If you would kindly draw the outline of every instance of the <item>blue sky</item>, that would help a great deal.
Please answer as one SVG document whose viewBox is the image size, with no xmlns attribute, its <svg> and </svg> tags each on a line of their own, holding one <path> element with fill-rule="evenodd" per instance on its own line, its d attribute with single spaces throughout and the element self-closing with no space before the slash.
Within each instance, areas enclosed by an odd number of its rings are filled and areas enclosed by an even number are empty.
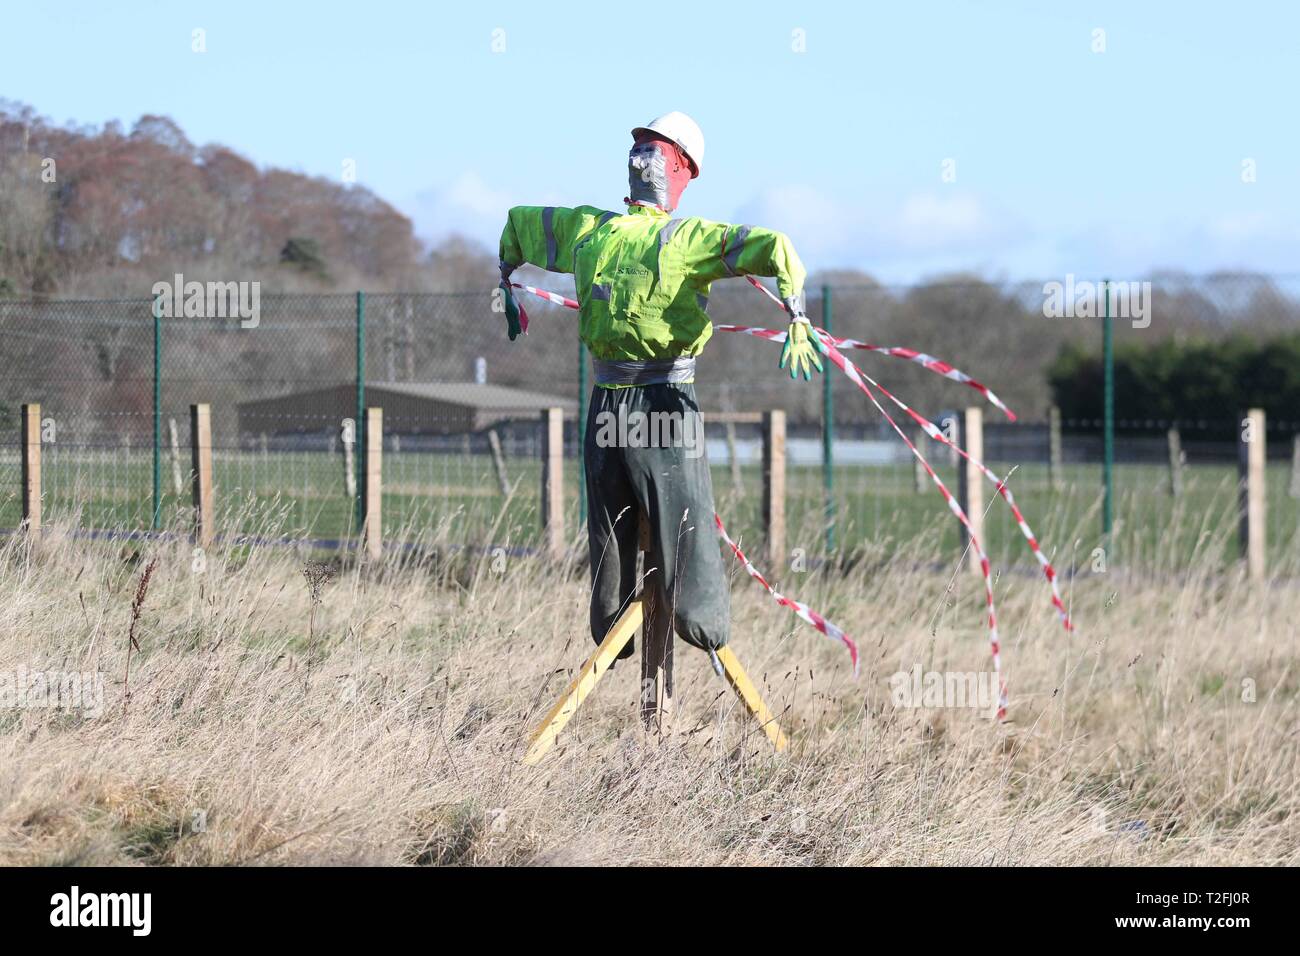
<svg viewBox="0 0 1300 956">
<path fill-rule="evenodd" d="M 1050 278 L 1061 274 L 1139 276 L 1152 269 L 1300 271 L 1300 3 L 1050 2 L 737 3 L 673 4 L 401 3 L 81 2 L 6 4 L 0 96 L 28 103 L 53 120 L 98 124 L 150 112 L 171 115 L 196 143 L 222 142 L 258 162 L 336 178 L 353 158 L 359 180 L 409 214 L 428 239 L 459 231 L 494 248 L 505 208 L 518 203 L 618 205 L 625 193 L 628 129 L 672 108 L 692 113 L 707 135 L 704 174 L 686 191 L 680 213 L 762 224 L 789 232 L 810 270 L 851 266 L 895 282 L 960 268 L 1008 278 Z M 206 53 L 191 51 L 195 28 L 205 30 Z M 943 181 L 944 160 L 955 160 L 955 181 Z M 1255 182 L 1242 182 L 1245 161 L 1254 162 Z M 504 51 L 492 51 L 496 29 L 504 30 Z M 1105 52 L 1094 52 L 1097 29 L 1104 30 Z M 795 30 L 803 30 L 805 52 L 795 52 Z"/>
</svg>

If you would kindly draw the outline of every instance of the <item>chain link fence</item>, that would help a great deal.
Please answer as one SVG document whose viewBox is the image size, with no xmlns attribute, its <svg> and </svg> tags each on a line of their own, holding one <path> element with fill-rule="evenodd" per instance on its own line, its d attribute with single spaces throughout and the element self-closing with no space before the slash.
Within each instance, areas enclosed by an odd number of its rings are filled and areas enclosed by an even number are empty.
<svg viewBox="0 0 1300 956">
<path fill-rule="evenodd" d="M 264 295 L 255 320 L 177 315 L 154 320 L 152 300 L 0 301 L 0 529 L 21 523 L 20 405 L 41 404 L 45 521 L 97 532 L 183 531 L 189 523 L 190 404 L 208 403 L 212 414 L 214 484 L 220 533 L 270 541 L 313 540 L 340 547 L 356 536 L 360 404 L 384 407 L 383 512 L 387 542 L 533 548 L 540 538 L 540 408 L 560 405 L 567 416 L 565 491 L 574 521 L 581 515 L 577 422 L 586 382 L 573 312 L 530 299 L 531 334 L 511 344 L 487 294 Z M 1211 422 L 1147 419 L 1145 409 L 1116 407 L 1113 534 L 1102 540 L 1103 452 L 1098 420 L 1063 420 L 1059 466 L 1051 468 L 1046 370 L 1065 345 L 1099 343 L 1098 318 L 1046 316 L 1044 283 L 1000 284 L 970 280 L 903 287 L 841 285 L 809 288 L 808 313 L 836 335 L 919 350 L 946 359 L 992 387 L 1022 418 L 1012 425 L 986 404 L 985 461 L 1007 480 L 1036 534 L 1064 567 L 1093 563 L 1102 543 L 1123 563 L 1176 571 L 1204 553 L 1224 562 L 1235 556 L 1237 476 L 1234 409 Z M 957 528 L 928 479 L 920 480 L 907 450 L 862 393 L 834 370 L 823 380 L 794 382 L 775 368 L 781 348 L 749 336 L 717 333 L 699 362 L 697 385 L 704 413 L 787 411 L 787 543 L 807 554 L 914 546 L 932 555 L 958 552 Z M 1263 334 L 1300 330 L 1300 283 L 1290 279 L 1169 277 L 1153 281 L 1148 326 L 1127 316 L 1114 325 L 1118 344 L 1192 335 Z M 713 422 L 705 430 L 720 512 L 731 529 L 751 541 L 761 538 L 761 440 L 757 424 Z M 1300 413 L 1268 419 L 1270 555 L 1295 561 L 1300 488 L 1293 456 Z M 860 367 L 933 421 L 956 420 L 962 408 L 983 402 L 977 393 L 906 361 L 853 351 Z M 754 289 L 719 285 L 709 304 L 714 323 L 782 327 L 782 314 Z M 989 486 L 987 532 L 990 553 L 1000 562 L 1029 560 L 1017 525 Z M 917 442 L 944 482 L 956 490 L 956 461 L 939 444 Z M 1168 431 L 1180 431 L 1179 468 L 1171 468 Z M 915 431 L 903 412 L 885 405 L 903 427 Z M 560 278 L 536 283 L 568 293 Z"/>
</svg>

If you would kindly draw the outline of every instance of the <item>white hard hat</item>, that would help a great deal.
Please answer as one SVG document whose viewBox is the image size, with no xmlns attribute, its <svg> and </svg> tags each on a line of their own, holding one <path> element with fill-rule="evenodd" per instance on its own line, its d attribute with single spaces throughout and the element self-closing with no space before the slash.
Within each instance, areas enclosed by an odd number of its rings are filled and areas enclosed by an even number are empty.
<svg viewBox="0 0 1300 956">
<path fill-rule="evenodd" d="M 703 160 L 705 144 L 701 129 L 691 117 L 679 111 L 674 111 L 658 117 L 645 126 L 634 128 L 631 132 L 634 138 L 646 132 L 654 132 L 675 143 L 685 154 L 693 166 L 693 178 L 698 177 Z"/>
</svg>

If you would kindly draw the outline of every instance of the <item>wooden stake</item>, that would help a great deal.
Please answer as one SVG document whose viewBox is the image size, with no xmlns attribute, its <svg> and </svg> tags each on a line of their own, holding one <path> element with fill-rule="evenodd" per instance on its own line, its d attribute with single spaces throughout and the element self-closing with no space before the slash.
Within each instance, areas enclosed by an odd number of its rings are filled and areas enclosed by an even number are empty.
<svg viewBox="0 0 1300 956">
<path fill-rule="evenodd" d="M 779 578 L 779 568 L 784 566 L 786 558 L 786 522 L 785 517 L 786 477 L 786 419 L 784 410 L 772 410 L 764 414 L 762 457 L 763 477 L 763 513 L 766 536 L 768 566 L 774 576 Z"/>
<path fill-rule="evenodd" d="M 725 646 L 716 653 L 722 664 L 727 681 L 740 698 L 750 713 L 759 723 L 763 730 L 778 752 L 784 751 L 787 746 L 787 739 L 760 695 L 729 646 Z"/>
<path fill-rule="evenodd" d="M 1266 459 L 1265 414 L 1262 408 L 1250 409 L 1242 425 L 1239 443 L 1239 513 L 1240 517 L 1239 530 L 1242 549 L 1249 577 L 1253 580 L 1263 580 L 1267 574 L 1266 553 L 1265 463 Z"/>
<path fill-rule="evenodd" d="M 1289 485 L 1289 496 L 1293 498 L 1300 499 L 1300 434 L 1295 434 L 1293 438 L 1291 473 Z"/>
<path fill-rule="evenodd" d="M 42 519 L 42 481 L 40 405 L 35 403 L 21 405 L 21 418 L 22 470 L 23 480 L 22 511 L 23 523 L 31 539 L 38 539 L 41 533 Z"/>
<path fill-rule="evenodd" d="M 959 463 L 959 502 L 966 514 L 971 526 L 971 530 L 987 552 L 988 544 L 984 534 L 983 474 L 963 457 Z M 964 413 L 962 432 L 962 446 L 969 455 L 978 460 L 983 460 L 982 408 L 969 406 Z M 967 549 L 968 568 L 976 575 L 982 575 L 980 559 L 974 548 Z M 969 544 L 969 535 L 963 524 L 961 538 L 963 549 Z"/>
<path fill-rule="evenodd" d="M 1167 447 L 1170 473 L 1169 484 L 1170 495 L 1176 498 L 1182 495 L 1183 487 L 1183 456 L 1180 431 L 1176 426 L 1167 430 Z"/>
<path fill-rule="evenodd" d="M 501 497 L 506 498 L 509 494 L 509 484 L 502 444 L 496 429 L 489 429 L 487 436 L 499 489 Z"/>
<path fill-rule="evenodd" d="M 180 454 L 178 429 L 175 417 L 169 417 L 169 426 L 172 472 L 174 492 L 178 499 L 183 494 L 184 483 L 180 460 Z"/>
<path fill-rule="evenodd" d="M 568 688 L 533 735 L 523 762 L 528 765 L 536 765 L 553 745 L 556 738 L 636 631 L 643 621 L 643 606 L 641 600 L 634 600 L 616 622 L 590 659 L 586 661 Z"/>
<path fill-rule="evenodd" d="M 926 494 L 930 481 L 923 465 L 918 457 L 911 455 L 913 483 L 913 491 L 917 494 Z M 922 446 L 925 436 L 924 431 L 918 426 L 913 432 L 913 441 L 918 447 Z"/>
<path fill-rule="evenodd" d="M 1049 409 L 1049 486 L 1052 491 L 1060 491 L 1063 487 L 1064 482 L 1062 454 L 1061 415 L 1059 406 L 1053 405 Z"/>
<path fill-rule="evenodd" d="M 341 427 L 343 456 L 345 492 L 351 507 L 355 506 L 356 492 L 356 472 L 354 462 L 354 450 L 356 422 L 351 419 L 344 419 Z"/>
<path fill-rule="evenodd" d="M 644 610 L 641 663 L 641 717 L 647 729 L 662 733 L 671 715 L 673 687 L 673 631 L 671 610 L 661 603 L 659 584 L 662 580 L 660 568 L 645 576 L 641 600 Z M 652 548 L 652 532 L 648 521 L 642 513 L 639 525 L 640 548 L 642 552 L 643 570 L 650 567 Z"/>
<path fill-rule="evenodd" d="M 725 439 L 728 452 L 729 469 L 732 491 L 738 494 L 742 494 L 744 488 L 741 467 L 739 460 L 735 421 L 728 420 L 725 424 Z"/>
<path fill-rule="evenodd" d="M 368 559 L 377 560 L 382 557 L 382 463 L 383 441 L 383 409 L 376 407 L 367 407 L 364 433 L 365 441 L 363 479 L 364 484 L 363 499 L 363 523 L 364 551 Z"/>
<path fill-rule="evenodd" d="M 213 542 L 213 518 L 212 457 L 210 404 L 192 404 L 190 408 L 191 417 L 192 467 L 192 490 L 195 521 L 194 539 L 197 544 L 205 549 Z"/>
<path fill-rule="evenodd" d="M 542 449 L 543 460 L 542 475 L 542 520 L 547 554 L 553 558 L 562 556 L 564 548 L 563 441 L 563 410 L 558 407 L 543 409 L 541 414 L 543 438 Z"/>
</svg>

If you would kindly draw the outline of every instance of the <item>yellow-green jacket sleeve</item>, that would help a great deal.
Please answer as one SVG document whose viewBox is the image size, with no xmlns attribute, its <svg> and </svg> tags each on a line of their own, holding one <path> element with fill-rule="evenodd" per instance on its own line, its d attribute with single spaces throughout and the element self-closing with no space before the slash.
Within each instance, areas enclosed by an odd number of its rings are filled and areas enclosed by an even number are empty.
<svg viewBox="0 0 1300 956">
<path fill-rule="evenodd" d="M 780 296 L 789 306 L 793 301 L 802 312 L 806 271 L 788 236 L 779 231 L 758 227 L 696 220 L 697 226 L 687 232 L 690 264 L 693 272 L 702 280 L 711 281 L 730 276 L 752 275 L 776 278 Z"/>
<path fill-rule="evenodd" d="M 500 240 L 500 258 L 503 263 L 516 268 L 526 262 L 552 272 L 572 273 L 574 268 L 574 248 L 578 241 L 605 219 L 612 218 L 615 214 L 590 206 L 571 208 L 561 207 L 517 206 L 510 209 Z"/>
</svg>

